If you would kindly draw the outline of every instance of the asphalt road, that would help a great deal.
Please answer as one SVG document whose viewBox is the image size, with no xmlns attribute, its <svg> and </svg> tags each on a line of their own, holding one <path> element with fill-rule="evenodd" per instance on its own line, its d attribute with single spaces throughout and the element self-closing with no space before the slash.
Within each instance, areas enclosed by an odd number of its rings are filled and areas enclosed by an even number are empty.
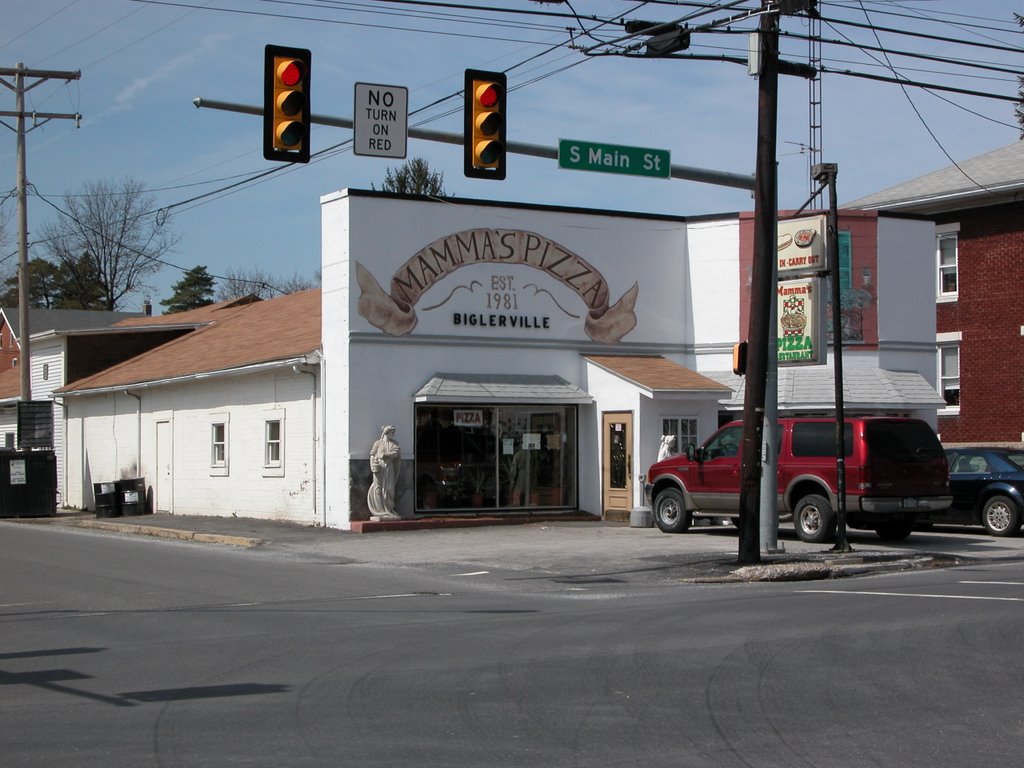
<svg viewBox="0 0 1024 768">
<path fill-rule="evenodd" d="M 1019 646 L 1024 622 L 1024 564 L 981 560 L 968 566 L 827 581 L 712 585 L 603 575 L 573 580 L 533 559 L 528 567 L 477 568 L 487 557 L 450 562 L 421 555 L 419 563 L 359 555 L 346 540 L 348 554 L 288 546 L 248 549 L 106 535 L 45 526 L 0 525 L 0 751 L 5 766 L 127 767 L 268 766 L 769 766 L 1017 766 L 1024 743 L 1018 689 L 1024 670 Z M 502 531 L 509 543 L 527 529 Z M 536 586 L 509 588 L 513 579 Z"/>
</svg>

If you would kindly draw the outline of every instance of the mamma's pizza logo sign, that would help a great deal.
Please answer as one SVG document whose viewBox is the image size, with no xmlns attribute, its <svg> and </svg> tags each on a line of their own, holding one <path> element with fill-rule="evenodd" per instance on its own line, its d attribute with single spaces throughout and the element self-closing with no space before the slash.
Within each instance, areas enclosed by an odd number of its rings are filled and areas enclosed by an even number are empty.
<svg viewBox="0 0 1024 768">
<path fill-rule="evenodd" d="M 639 288 L 636 282 L 612 304 L 607 280 L 591 263 L 554 241 L 530 231 L 481 228 L 452 233 L 429 244 L 415 253 L 395 271 L 386 291 L 365 266 L 356 261 L 355 270 L 360 292 L 357 309 L 362 317 L 389 336 L 404 336 L 417 326 L 416 306 L 428 290 L 466 266 L 483 264 L 497 269 L 485 290 L 486 304 L 479 313 L 453 312 L 452 325 L 543 330 L 550 327 L 549 318 L 520 313 L 516 291 L 519 286 L 512 276 L 501 272 L 501 267 L 526 266 L 570 289 L 584 305 L 580 314 L 555 302 L 556 306 L 569 317 L 578 318 L 585 312 L 584 328 L 589 337 L 603 344 L 615 344 L 636 326 L 636 316 L 634 310 Z M 443 302 L 426 309 L 437 309 Z"/>
</svg>

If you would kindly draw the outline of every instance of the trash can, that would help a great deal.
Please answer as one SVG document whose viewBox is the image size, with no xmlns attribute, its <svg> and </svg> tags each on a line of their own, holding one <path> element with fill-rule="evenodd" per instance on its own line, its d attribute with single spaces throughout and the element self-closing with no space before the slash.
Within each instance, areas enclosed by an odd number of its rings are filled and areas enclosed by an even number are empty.
<svg viewBox="0 0 1024 768">
<path fill-rule="evenodd" d="M 94 483 L 94 494 L 96 518 L 102 518 L 117 517 L 121 515 L 120 507 L 118 503 L 118 496 L 114 482 Z"/>
<path fill-rule="evenodd" d="M 137 516 L 146 513 L 146 492 L 144 478 L 120 479 L 116 483 L 117 496 L 122 516 Z"/>
</svg>

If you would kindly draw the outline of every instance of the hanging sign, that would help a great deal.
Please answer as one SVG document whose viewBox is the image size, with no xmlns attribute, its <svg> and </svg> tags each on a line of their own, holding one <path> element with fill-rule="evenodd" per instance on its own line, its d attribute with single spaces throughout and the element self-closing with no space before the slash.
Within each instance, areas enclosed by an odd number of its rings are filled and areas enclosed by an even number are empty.
<svg viewBox="0 0 1024 768">
<path fill-rule="evenodd" d="M 822 278 L 784 281 L 778 283 L 777 290 L 778 318 L 777 341 L 777 358 L 779 366 L 821 364 L 825 362 L 826 342 L 823 335 L 825 303 Z"/>
<path fill-rule="evenodd" d="M 778 274 L 780 279 L 791 278 L 798 274 L 821 272 L 827 269 L 825 245 L 826 216 L 823 214 L 812 217 L 779 221 L 777 230 L 778 236 L 777 244 Z"/>
</svg>

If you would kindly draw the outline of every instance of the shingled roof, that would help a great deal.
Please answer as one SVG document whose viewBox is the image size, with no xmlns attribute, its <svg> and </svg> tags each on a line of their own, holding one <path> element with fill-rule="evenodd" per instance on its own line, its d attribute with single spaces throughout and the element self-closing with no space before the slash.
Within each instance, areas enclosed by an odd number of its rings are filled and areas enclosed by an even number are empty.
<svg viewBox="0 0 1024 768">
<path fill-rule="evenodd" d="M 843 208 L 874 210 L 902 211 L 925 214 L 1012 202 L 1024 199 L 1024 140 L 1006 146 L 844 204 Z"/>
<path fill-rule="evenodd" d="M 652 392 L 715 392 L 725 396 L 731 392 L 729 387 L 661 356 L 615 355 L 587 355 L 586 359 L 618 376 Z"/>
<path fill-rule="evenodd" d="M 204 374 L 211 375 L 236 372 L 248 367 L 299 360 L 318 351 L 321 346 L 321 293 L 318 288 L 270 300 L 226 306 L 218 305 L 188 312 L 162 316 L 169 322 L 191 322 L 202 323 L 195 331 L 98 373 L 71 383 L 56 391 L 60 394 L 82 394 L 134 386 L 151 386 L 185 379 Z M 134 319 L 126 324 L 137 324 Z"/>
</svg>

